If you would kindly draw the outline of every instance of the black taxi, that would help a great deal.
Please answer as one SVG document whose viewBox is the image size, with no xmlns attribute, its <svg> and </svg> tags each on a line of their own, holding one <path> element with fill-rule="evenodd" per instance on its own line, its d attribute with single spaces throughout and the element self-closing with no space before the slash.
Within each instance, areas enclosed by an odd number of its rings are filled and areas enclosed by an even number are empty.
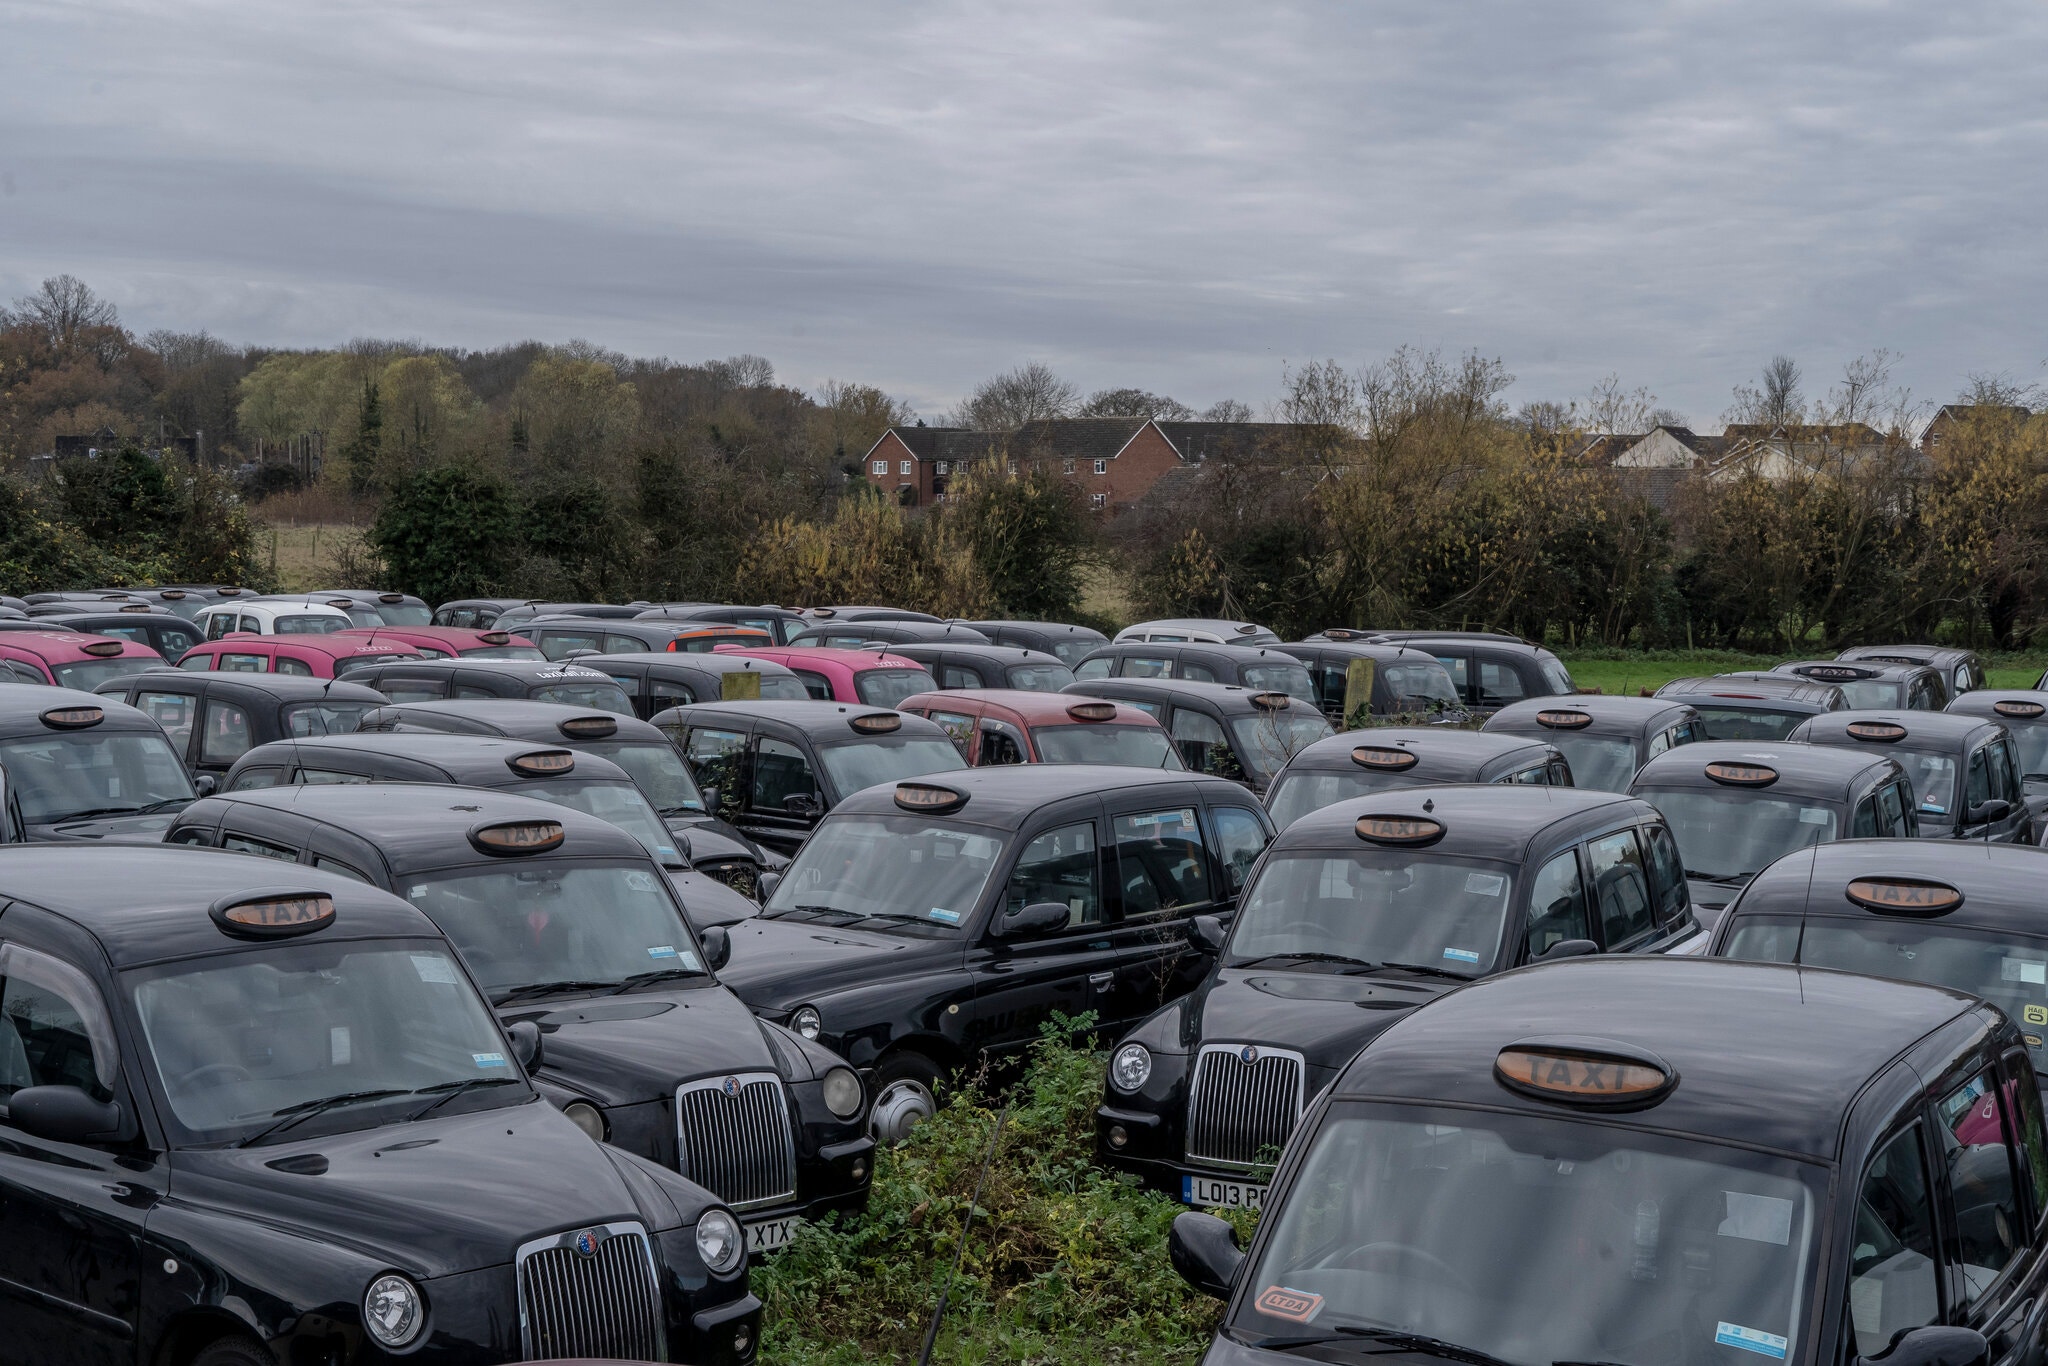
<svg viewBox="0 0 2048 1366">
<path fill-rule="evenodd" d="M 1553 744 L 1563 753 L 1571 768 L 1574 786 L 1623 793 L 1642 764 L 1673 748 L 1706 739 L 1699 715 L 1689 704 L 1671 699 L 1594 695 L 1576 695 L 1568 699 L 1521 702 L 1498 710 L 1482 725 L 1483 732 L 1526 736 Z"/>
<path fill-rule="evenodd" d="M 433 784 L 510 790 L 603 819 L 628 832 L 666 870 L 694 925 L 727 924 L 753 913 L 754 904 L 721 879 L 691 870 L 675 839 L 627 770 L 603 756 L 575 751 L 564 745 L 470 735 L 379 732 L 274 742 L 251 750 L 231 768 L 219 787 L 222 792 L 236 793 L 290 785 Z"/>
<path fill-rule="evenodd" d="M 1789 739 L 1813 744 L 1865 749 L 1892 757 L 1907 773 L 1916 795 L 1916 816 L 1919 837 L 2032 842 L 2032 816 L 2024 798 L 2018 754 L 2001 720 L 1967 715 L 1897 711 L 1853 710 L 1814 717 L 1793 731 Z"/>
<path fill-rule="evenodd" d="M 1343 633 L 1324 632 L 1321 638 L 1269 647 L 1299 659 L 1310 671 L 1317 701 L 1335 725 L 1359 724 L 1361 711 L 1370 716 L 1440 717 L 1446 720 L 1464 719 L 1464 702 L 1446 667 L 1428 652 L 1398 644 L 1372 644 Z"/>
<path fill-rule="evenodd" d="M 277 789 L 210 797 L 183 812 L 166 841 L 253 853 L 358 877 L 404 898 L 446 933 L 507 1028 L 528 1020 L 540 1031 L 541 1051 L 529 1070 L 545 1096 L 589 1134 L 684 1173 L 741 1215 L 754 1253 L 781 1246 L 802 1220 L 866 1207 L 872 1148 L 859 1078 L 828 1049 L 756 1017 L 716 979 L 729 945 L 721 927 L 694 931 L 642 847 L 609 822 L 509 793 L 381 785 Z"/>
<path fill-rule="evenodd" d="M 1305 701 L 1284 691 L 1257 691 L 1235 685 L 1173 679 L 1115 677 L 1078 681 L 1064 689 L 1067 693 L 1107 698 L 1136 706 L 1153 715 L 1168 731 L 1188 770 L 1238 781 L 1261 794 L 1299 751 L 1335 732 L 1314 702 Z"/>
<path fill-rule="evenodd" d="M 1036 763 L 939 773 L 856 792 L 829 814 L 778 879 L 757 919 L 730 928 L 732 956 L 722 978 L 759 1013 L 831 1047 L 871 1076 L 877 1137 L 895 1141 L 935 1108 L 934 1091 L 953 1070 L 1020 1054 L 1054 1013 L 1092 1015 L 1110 1031 L 1142 1017 L 1204 976 L 1208 955 L 1187 938 L 1196 916 L 1229 914 L 1248 871 L 1270 837 L 1270 822 L 1241 786 L 1188 773 Z"/>
<path fill-rule="evenodd" d="M 1180 679 L 1197 682 L 1231 684 L 1249 689 L 1283 692 L 1308 703 L 1319 703 L 1319 696 L 1307 665 L 1280 645 L 1260 646 L 1193 642 L 1121 642 L 1101 646 L 1073 668 L 1076 680 L 1113 678 Z"/>
<path fill-rule="evenodd" d="M 626 1151 L 596 1144 L 540 1096 L 526 1073 L 542 1035 L 532 1023 L 502 1027 L 446 938 L 417 907 L 350 877 L 199 850 L 105 849 L 88 862 L 63 849 L 15 851 L 0 873 L 0 1313 L 12 1362 L 243 1366 L 270 1361 L 472 1363 L 577 1356 L 739 1363 L 753 1359 L 760 1307 L 747 1288 L 745 1234 L 731 1209 L 700 1186 Z"/>
<path fill-rule="evenodd" d="M 2048 835 L 2048 691 L 1976 689 L 1955 698 L 1946 709 L 1952 715 L 1983 717 L 2004 726 L 2013 745 L 2020 774 L 2023 797 L 2033 815 L 2038 839 Z"/>
<path fill-rule="evenodd" d="M 380 694 L 355 682 L 290 675 L 161 669 L 109 681 L 96 690 L 101 696 L 114 698 L 140 709 L 160 726 L 201 786 L 217 785 L 237 760 L 252 747 L 283 739 L 352 733 L 365 713 L 386 701 Z"/>
<path fill-rule="evenodd" d="M 1445 666 L 1469 709 L 1492 710 L 1530 699 L 1572 694 L 1577 690 L 1567 668 L 1556 655 L 1539 644 L 1498 632 L 1377 632 L 1366 637 L 1370 643 L 1395 643 L 1429 652 Z"/>
<path fill-rule="evenodd" d="M 1710 929 L 1745 885 L 1765 866 L 1799 848 L 1850 838 L 1916 838 L 1918 831 L 1913 788 L 1902 767 L 1883 753 L 1792 742 L 1777 744 L 1714 740 L 1665 753 L 1642 767 L 1628 791 L 1662 811 L 1678 844 L 1696 913 Z"/>
<path fill-rule="evenodd" d="M 1949 990 L 1809 968 L 1669 958 L 1587 958 L 1512 973 L 1449 995 L 1382 1032 L 1313 1105 L 1286 1154 L 1248 1253 L 1215 1215 L 1182 1213 L 1169 1237 L 1172 1261 L 1195 1286 L 1230 1301 L 1207 1361 L 1211 1366 L 1410 1357 L 1504 1366 L 1612 1363 L 1665 1366 L 1857 1366 L 2022 1366 L 2037 1359 L 2048 1290 L 2048 1162 L 2040 1101 L 2019 1030 L 1994 1007 Z"/>
<path fill-rule="evenodd" d="M 876 784 L 964 768 L 966 764 L 944 730 L 924 718 L 896 711 L 825 701 L 779 702 L 711 703 L 673 709 L 652 718 L 685 757 L 704 792 L 708 808 L 767 849 L 793 854 L 828 811 L 853 793 Z"/>
<path fill-rule="evenodd" d="M 1108 641 L 1108 637 L 1093 628 L 1071 624 L 1031 621 L 994 620 L 990 621 L 970 621 L 965 624 L 979 631 L 991 642 L 1052 654 L 1071 669 L 1088 654 Z"/>
<path fill-rule="evenodd" d="M 762 869 L 781 867 L 787 860 L 764 849 L 712 813 L 682 757 L 661 730 L 648 723 L 606 712 L 589 712 L 550 703 L 502 699 L 386 704 L 363 715 L 357 728 L 364 733 L 416 732 L 479 735 L 561 746 L 608 760 L 626 771 L 676 840 L 675 850 L 691 868 L 715 877 L 751 897 Z"/>
<path fill-rule="evenodd" d="M 945 641 L 890 643 L 890 654 L 916 661 L 930 671 L 939 690 L 995 689 L 1057 693 L 1076 678 L 1074 672 L 1055 656 L 1018 647 Z"/>
<path fill-rule="evenodd" d="M 1692 706 L 1698 714 L 1707 740 L 1780 741 L 1808 717 L 1850 707 L 1839 687 L 1790 675 L 1751 674 L 1739 676 L 1690 677 L 1673 679 L 1656 690 L 1655 696 Z"/>
<path fill-rule="evenodd" d="M 1893 709 L 1941 711 L 1951 696 L 1940 672 L 1926 665 L 1875 660 L 1860 662 L 1832 660 L 1790 662 L 1775 666 L 1769 673 L 1789 674 L 1838 687 L 1852 709 Z M 1729 677 L 1748 676 L 1739 671 Z"/>
<path fill-rule="evenodd" d="M 48 686 L 0 686 L 0 803 L 5 803 L 0 841 L 91 841 L 155 843 L 177 810 L 198 795 L 192 780 L 162 728 L 141 710 L 93 693 Z"/>
<path fill-rule="evenodd" d="M 800 612 L 772 605 L 745 605 L 698 603 L 667 603 L 651 605 L 637 612 L 636 620 L 671 620 L 740 625 L 767 632 L 776 644 L 786 644 L 809 624 Z"/>
<path fill-rule="evenodd" d="M 669 708 L 705 702 L 766 700 L 803 701 L 812 696 L 794 670 L 773 661 L 715 653 L 645 652 L 578 656 L 577 665 L 607 674 L 630 698 L 636 716 L 644 721 Z"/>
<path fill-rule="evenodd" d="M 1661 953 L 1698 934 L 1669 832 L 1653 806 L 1613 794 L 1569 789 L 1466 786 L 1386 792 L 1340 803 L 1300 819 L 1278 835 L 1246 888 L 1233 926 L 1198 920 L 1193 938 L 1221 950 L 1213 970 L 1192 994 L 1168 1004 L 1123 1037 L 1111 1054 L 1103 1103 L 1096 1113 L 1099 1159 L 1193 1205 L 1257 1205 L 1274 1162 L 1308 1104 L 1376 1033 L 1449 991 L 1523 963 L 1586 953 Z"/>
<path fill-rule="evenodd" d="M 1950 697 L 1990 686 L 1983 662 L 1975 651 L 1963 648 L 1922 645 L 1865 645 L 1842 650 L 1836 658 L 1846 661 L 1870 661 L 1926 665 L 1939 671 Z"/>
<path fill-rule="evenodd" d="M 573 662 L 464 658 L 450 659 L 406 659 L 351 670 L 350 680 L 373 688 L 393 702 L 427 701 L 442 698 L 520 698 L 612 712 L 626 717 L 636 713 L 625 691 L 605 673 Z"/>
<path fill-rule="evenodd" d="M 1452 784 L 1493 783 L 1546 786 L 1574 786 L 1572 771 L 1559 748 L 1548 740 L 1514 735 L 1425 726 L 1380 728 L 1346 732 L 1316 742 L 1299 751 L 1274 780 L 1265 797 L 1276 826 L 1283 830 L 1305 815 L 1343 800 L 1389 789 Z"/>
</svg>

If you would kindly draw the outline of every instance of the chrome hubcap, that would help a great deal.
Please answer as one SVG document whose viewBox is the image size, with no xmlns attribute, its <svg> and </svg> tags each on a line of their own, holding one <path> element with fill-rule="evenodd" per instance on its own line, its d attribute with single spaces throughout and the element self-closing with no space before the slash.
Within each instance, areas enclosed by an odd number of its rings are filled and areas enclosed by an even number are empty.
<svg viewBox="0 0 2048 1366">
<path fill-rule="evenodd" d="M 936 1112 L 936 1102 L 930 1089 L 921 1082 L 910 1079 L 902 1079 L 890 1083 L 882 1089 L 872 1108 L 872 1130 L 878 1142 L 898 1143 L 907 1138 L 916 1125 Z"/>
</svg>

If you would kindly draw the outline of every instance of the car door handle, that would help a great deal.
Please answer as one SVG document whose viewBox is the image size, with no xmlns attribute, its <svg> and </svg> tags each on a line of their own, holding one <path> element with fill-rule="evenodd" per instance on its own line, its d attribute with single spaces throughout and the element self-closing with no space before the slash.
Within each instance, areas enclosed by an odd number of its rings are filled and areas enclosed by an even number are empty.
<svg viewBox="0 0 2048 1366">
<path fill-rule="evenodd" d="M 1109 971 L 1090 974 L 1089 981 L 1091 987 L 1097 990 L 1108 990 L 1113 983 L 1115 974 Z"/>
</svg>

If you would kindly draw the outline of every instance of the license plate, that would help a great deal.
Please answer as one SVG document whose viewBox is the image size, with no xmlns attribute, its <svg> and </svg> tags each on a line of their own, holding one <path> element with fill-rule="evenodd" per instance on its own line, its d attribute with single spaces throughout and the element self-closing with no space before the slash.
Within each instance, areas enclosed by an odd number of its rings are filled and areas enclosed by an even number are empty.
<svg viewBox="0 0 2048 1366">
<path fill-rule="evenodd" d="M 760 1254 L 778 1249 L 790 1242 L 796 1231 L 804 1222 L 801 1217 L 792 1215 L 745 1225 L 748 1237 L 749 1254 Z"/>
<path fill-rule="evenodd" d="M 1184 1175 L 1182 1199 L 1185 1204 L 1203 1207 L 1222 1207 L 1260 1209 L 1267 1187 L 1260 1185 L 1219 1180 L 1192 1175 Z"/>
</svg>

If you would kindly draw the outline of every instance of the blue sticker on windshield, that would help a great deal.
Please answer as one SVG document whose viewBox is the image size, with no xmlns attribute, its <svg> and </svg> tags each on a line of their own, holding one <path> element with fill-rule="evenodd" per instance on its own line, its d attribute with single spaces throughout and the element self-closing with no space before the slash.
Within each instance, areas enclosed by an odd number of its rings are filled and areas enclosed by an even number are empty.
<svg viewBox="0 0 2048 1366">
<path fill-rule="evenodd" d="M 504 1053 L 476 1053 L 472 1055 L 475 1066 L 479 1068 L 493 1068 L 509 1066 Z"/>
<path fill-rule="evenodd" d="M 951 924 L 958 924 L 961 918 L 959 913 L 945 908 L 931 908 L 928 912 L 928 918 Z"/>
<path fill-rule="evenodd" d="M 650 946 L 647 951 L 650 958 L 659 959 L 672 959 L 678 956 L 677 951 L 673 945 Z"/>
<path fill-rule="evenodd" d="M 1480 956 L 1476 951 L 1454 948 L 1444 948 L 1443 953 L 1444 958 L 1467 963 L 1476 964 L 1480 961 Z"/>
<path fill-rule="evenodd" d="M 1725 1322 L 1718 1322 L 1715 1337 L 1716 1344 L 1752 1352 L 1779 1360 L 1785 1360 L 1788 1341 L 1786 1337 L 1766 1333 L 1758 1330 Z"/>
</svg>

